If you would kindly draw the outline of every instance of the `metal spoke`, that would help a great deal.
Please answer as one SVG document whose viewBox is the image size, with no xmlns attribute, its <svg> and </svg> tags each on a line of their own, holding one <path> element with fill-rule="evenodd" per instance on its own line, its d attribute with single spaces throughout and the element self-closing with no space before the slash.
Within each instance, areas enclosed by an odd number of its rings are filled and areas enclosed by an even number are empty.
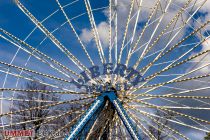
<svg viewBox="0 0 210 140">
<path fill-rule="evenodd" d="M 186 62 L 192 59 L 201 55 L 203 55 L 201 54 L 206 52 L 199 53 L 198 55 L 193 56 L 188 59 L 184 60 L 179 63 L 173 65 L 171 65 L 176 62 L 190 52 L 196 48 L 200 46 L 200 44 L 208 39 L 208 37 L 204 39 L 201 41 L 202 42 L 198 44 L 189 50 L 184 54 L 174 61 L 173 62 L 173 63 L 172 63 L 160 71 L 155 73 L 155 74 L 149 76 L 144 79 L 149 79 L 146 82 L 139 87 L 135 89 L 134 87 L 134 91 L 136 91 L 136 90 L 141 88 L 142 87 L 152 79 L 154 78 L 161 73 L 166 71 L 177 66 Z M 175 81 L 175 80 L 185 76 L 189 74 L 199 70 L 203 68 L 208 66 L 210 64 L 206 64 L 206 65 L 200 67 L 196 69 L 184 74 L 173 79 L 167 82 L 170 82 Z M 159 87 L 164 85 L 165 84 L 161 84 L 161 85 L 152 89 L 153 90 Z"/>
<path fill-rule="evenodd" d="M 161 107 L 163 106 L 158 106 L 151 104 L 147 102 L 140 101 L 135 99 L 136 100 L 132 100 L 135 102 L 140 103 L 149 107 L 153 107 L 157 109 L 162 109 L 160 110 L 171 112 L 180 116 L 185 117 L 189 119 L 191 119 L 204 123 L 210 124 L 210 122 L 206 120 L 205 120 L 195 117 L 182 113 L 168 109 Z"/>
<path fill-rule="evenodd" d="M 67 94 L 74 94 L 85 95 L 89 95 L 87 93 L 77 92 L 69 90 L 63 91 L 49 90 L 36 90 L 24 89 L 10 88 L 0 88 L 0 91 L 11 91 L 26 92 L 33 92 L 48 93 L 52 93 Z M 98 95 L 96 92 L 95 95 Z"/>
<path fill-rule="evenodd" d="M 130 48 L 129 51 L 126 61 L 126 65 L 128 65 L 131 55 L 131 51 L 132 52 L 135 50 L 139 43 L 141 39 L 144 34 L 145 31 L 149 25 L 150 22 L 153 16 L 157 9 L 160 2 L 160 0 L 157 0 L 157 1 L 153 8 L 152 9 L 152 10 L 148 18 L 146 23 L 143 28 L 140 35 L 139 36 L 133 48 Z"/>
<path fill-rule="evenodd" d="M 24 16 L 15 19 L 3 8 L 4 17 L 10 21 L 16 21 L 18 25 L 28 18 L 29 22 L 23 30 L 16 25 L 10 26 L 3 22 L 1 27 L 7 27 L 9 31 L 0 28 L 0 39 L 2 39 L 2 54 L 0 62 L 1 85 L 0 90 L 0 117 L 1 123 L 0 127 L 3 131 L 24 130 L 32 130 L 36 133 L 34 139 L 87 139 L 117 139 L 133 139 L 137 140 L 146 139 L 156 140 L 161 139 L 183 139 L 187 140 L 196 138 L 186 132 L 197 131 L 200 137 L 210 132 L 210 121 L 208 117 L 210 106 L 209 97 L 210 84 L 208 71 L 210 64 L 208 57 L 210 52 L 208 48 L 210 36 L 208 14 L 208 5 L 207 0 L 188 0 L 184 1 L 164 0 L 147 1 L 139 0 L 122 1 L 116 0 L 107 0 L 103 2 L 87 0 L 75 0 L 67 2 L 56 0 L 45 7 L 45 3 L 33 2 L 28 8 L 26 3 L 19 0 L 15 0 L 15 4 Z M 45 135 L 38 134 L 46 129 L 51 129 L 53 134 Z M 2 133 L 3 139 L 11 139 L 13 134 L 7 136 Z M 42 10 L 43 13 L 34 13 L 35 9 Z M 69 135 L 53 135 L 55 134 L 65 134 L 67 130 Z M 16 36 L 14 30 L 22 34 Z M 45 8 L 36 7 L 37 3 Z"/>
<path fill-rule="evenodd" d="M 75 65 L 79 67 L 82 70 L 87 70 L 87 69 L 73 54 L 69 52 L 69 50 L 64 47 L 49 31 L 33 16 L 19 1 L 20 0 L 16 0 L 16 3 L 21 10 L 22 10 L 25 15 L 29 17 L 29 18 L 43 33 L 58 47 L 71 61 L 75 63 Z"/>
<path fill-rule="evenodd" d="M 169 53 L 170 52 L 174 49 L 178 47 L 180 45 L 190 37 L 197 33 L 199 31 L 207 25 L 209 24 L 209 21 L 208 21 L 197 29 L 192 32 L 188 36 L 184 38 L 176 44 L 170 48 L 165 52 L 164 51 L 170 44 L 181 31 L 190 20 L 205 3 L 206 1 L 202 3 L 202 5 L 197 8 L 193 13 L 184 23 L 181 27 L 171 39 L 166 45 L 163 49 L 156 57 L 153 61 L 146 66 L 140 70 L 142 72 L 143 70 L 145 74 L 147 70 L 158 60 L 162 57 Z"/>
<path fill-rule="evenodd" d="M 65 116 L 70 115 L 77 112 L 79 109 L 76 109 L 69 111 L 62 114 L 53 116 L 49 116 L 45 118 L 40 118 L 32 120 L 25 121 L 19 122 L 13 124 L 13 123 L 7 125 L 1 126 L 0 125 L 0 129 L 2 127 L 9 127 L 17 125 L 25 124 L 33 122 L 42 121 L 44 120 L 44 122 L 34 126 L 35 127 L 33 127 L 28 130 L 32 130 L 39 126 L 44 125 L 42 124 L 46 124 L 50 122 Z M 25 117 L 24 115 L 23 117 Z"/>
<path fill-rule="evenodd" d="M 112 0 L 109 0 L 109 63 L 113 62 L 112 61 Z"/>
<path fill-rule="evenodd" d="M 99 36 L 99 33 L 98 33 L 94 18 L 92 11 L 92 10 L 89 0 L 84 0 L 86 8 L 88 15 L 88 17 L 90 21 L 91 26 L 93 30 L 93 34 L 95 41 L 97 47 L 101 62 L 104 63 L 106 63 L 106 59 L 105 58 L 103 49 L 101 43 Z"/>
<path fill-rule="evenodd" d="M 59 105 L 63 104 L 72 103 L 78 103 L 83 100 L 89 99 L 95 97 L 93 96 L 88 96 L 90 97 L 80 98 L 82 99 L 71 100 L 59 102 L 51 104 L 49 104 L 42 106 L 34 107 L 26 109 L 19 110 L 11 112 L 5 113 L 0 114 L 0 117 L 9 115 L 13 114 L 17 114 L 18 113 L 30 111 L 39 109 L 43 109 Z"/>
<path fill-rule="evenodd" d="M 62 74 L 66 75 L 65 76 L 69 77 L 70 76 L 59 69 L 54 67 L 54 65 L 50 64 L 48 64 L 50 63 L 43 58 L 45 58 L 49 60 L 55 64 L 61 67 L 61 69 L 64 69 L 77 76 L 80 77 L 80 75 L 79 75 L 75 72 L 71 70 L 57 61 L 45 54 L 39 51 L 33 47 L 21 40 L 14 36 L 8 32 L 2 29 L 0 29 L 0 31 L 4 32 L 7 35 L 19 43 L 27 47 L 27 48 L 31 50 L 31 51 L 28 50 L 19 45 L 5 37 L 1 35 L 0 36 L 1 37 L 11 43 L 19 48 L 24 51 L 33 56 L 38 60 L 46 64 L 56 70 Z M 33 52 L 35 52 L 41 56 L 39 56 L 34 54 Z"/>
<path fill-rule="evenodd" d="M 142 111 L 133 107 L 129 106 L 127 106 L 127 108 L 135 110 L 135 111 L 140 113 L 145 116 L 149 118 L 155 122 L 161 124 L 161 122 L 157 121 L 156 122 L 156 117 L 155 117 L 144 111 Z M 188 138 L 176 130 L 173 129 L 167 126 L 166 125 L 167 129 L 168 129 L 181 137 L 187 140 L 189 140 L 189 138 Z"/>
<path fill-rule="evenodd" d="M 172 23 L 173 23 L 176 18 L 178 18 L 179 14 L 181 14 L 182 10 L 178 15 L 178 17 L 176 14 L 175 18 L 172 19 L 170 23 L 169 21 L 169 24 L 166 26 L 165 30 L 163 30 L 160 35 L 159 35 L 157 39 L 155 39 L 155 40 L 151 46 L 149 48 L 149 45 L 153 38 L 156 32 L 164 17 L 166 12 L 168 9 L 172 1 L 169 1 L 165 9 L 164 10 L 163 15 L 162 13 L 161 17 L 156 25 L 156 26 L 150 38 L 148 43 L 145 47 L 141 55 L 138 59 L 138 60 L 135 64 L 134 66 L 135 70 L 137 68 L 139 64 L 142 59 L 146 54 L 153 46 L 154 43 L 154 46 L 157 41 L 158 43 L 158 41 L 165 31 L 166 29 L 167 31 L 167 27 L 168 29 Z M 186 5 L 186 7 L 189 3 L 188 2 L 192 1 L 190 0 L 189 0 Z"/>
<path fill-rule="evenodd" d="M 149 44 L 150 42 L 149 42 L 142 53 L 142 54 L 139 58 L 135 65 L 134 64 L 134 68 L 137 68 L 139 64 L 143 58 L 158 42 L 169 27 L 177 20 L 178 20 L 179 17 L 187 6 L 189 5 L 192 0 L 188 0 L 186 3 L 172 19 L 166 26 L 158 36 L 153 42 L 150 47 Z M 150 41 L 151 41 L 152 37 L 151 37 Z M 154 36 L 154 31 L 153 34 Z"/>
<path fill-rule="evenodd" d="M 134 5 L 134 0 L 131 0 L 130 8 L 127 19 L 125 29 L 123 36 L 123 40 L 121 46 L 119 55 L 117 63 L 119 64 L 120 63 L 123 51 L 123 50 L 125 43 L 126 38 L 128 30 L 129 23 L 131 16 Z"/>
<path fill-rule="evenodd" d="M 154 123 L 155 121 L 155 124 L 165 127 L 171 131 L 183 137 L 183 138 L 187 138 L 185 137 L 184 136 L 184 135 L 179 133 L 178 131 L 173 129 L 170 127 L 166 125 L 166 126 L 162 123 L 161 122 L 154 119 L 150 116 L 143 113 L 139 110 L 135 108 L 128 106 L 127 107 L 127 108 L 132 109 L 137 112 L 140 113 L 146 117 L 150 118 Z M 153 124 L 149 123 L 150 122 L 144 119 L 141 119 L 142 122 L 144 122 L 149 126 L 153 128 L 158 131 L 160 131 L 165 134 L 170 138 L 176 139 L 177 140 L 177 138 L 171 134 L 170 134 L 167 132 L 163 131 L 158 128 L 157 129 L 154 125 L 153 127 Z M 133 115 L 131 116 L 137 120 L 135 121 L 138 121 L 138 117 L 133 113 L 130 112 L 130 114 Z"/>
<path fill-rule="evenodd" d="M 207 132 L 208 134 L 208 130 L 202 129 L 195 126 L 190 125 L 179 121 L 177 121 L 170 119 L 165 118 L 154 114 L 143 111 L 141 112 L 146 113 L 150 115 L 151 116 L 155 117 L 156 118 L 160 118 L 166 120 L 167 120 L 176 124 L 177 124 L 190 128 L 204 132 Z"/>
<path fill-rule="evenodd" d="M 32 73 L 43 76 L 49 78 L 56 80 L 58 80 L 64 82 L 70 83 L 70 81 L 60 78 L 50 75 L 39 72 L 25 68 L 14 65 L 4 62 L 0 61 L 0 64 L 2 64 L 8 67 L 13 68 L 20 70 L 26 71 Z"/>
<path fill-rule="evenodd" d="M 132 120 L 136 123 L 138 124 L 136 125 L 140 128 L 139 129 L 143 130 L 143 131 L 145 134 L 146 135 L 150 138 L 148 139 L 154 140 L 158 140 L 153 136 L 154 135 L 150 133 L 152 132 L 148 132 L 150 131 L 146 128 L 144 126 L 135 115 L 128 111 L 129 114 Z"/>
<path fill-rule="evenodd" d="M 60 3 L 59 0 L 56 0 L 56 1 L 60 8 L 68 23 L 74 33 L 78 40 L 83 50 L 88 58 L 88 60 L 92 63 L 90 64 L 94 65 L 93 61 L 90 56 L 86 49 L 86 48 L 82 42 L 74 27 L 68 17 L 66 13 Z"/>
<path fill-rule="evenodd" d="M 118 24 L 117 26 L 118 22 L 118 18 L 117 7 L 116 9 L 118 2 L 117 4 L 118 0 L 114 0 L 115 11 L 114 22 L 114 28 L 115 32 L 114 30 L 115 34 L 114 42 L 115 46 L 114 45 L 115 49 L 115 65 L 117 65 L 118 59 L 118 53 L 117 55 L 118 51 Z"/>
</svg>

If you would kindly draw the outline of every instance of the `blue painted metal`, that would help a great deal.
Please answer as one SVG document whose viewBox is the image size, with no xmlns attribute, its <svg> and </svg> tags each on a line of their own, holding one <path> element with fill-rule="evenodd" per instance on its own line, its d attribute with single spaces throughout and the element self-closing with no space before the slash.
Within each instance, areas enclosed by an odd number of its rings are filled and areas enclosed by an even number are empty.
<svg viewBox="0 0 210 140">
<path fill-rule="evenodd" d="M 110 99 L 114 106 L 117 111 L 117 112 L 126 128 L 127 128 L 127 130 L 132 138 L 135 140 L 141 140 L 141 138 L 134 126 L 125 110 L 120 102 L 116 97 L 116 95 L 112 100 L 112 98 Z"/>
<path fill-rule="evenodd" d="M 103 96 L 99 96 L 90 107 L 78 121 L 76 125 L 73 127 L 69 134 L 69 136 L 67 136 L 65 140 L 71 140 L 75 139 L 75 138 L 81 131 L 90 119 L 94 114 L 104 103 L 104 98 Z"/>
<path fill-rule="evenodd" d="M 69 136 L 67 136 L 65 140 L 71 140 L 76 139 L 77 135 L 83 130 L 85 126 L 91 118 L 95 113 L 100 113 L 105 104 L 105 101 L 108 99 L 113 105 L 124 124 L 130 135 L 131 135 L 132 139 L 137 140 L 142 140 L 136 129 L 133 128 L 135 128 L 131 120 L 130 120 L 128 115 L 123 107 L 121 103 L 118 99 L 115 93 L 116 92 L 111 91 L 109 92 L 102 93 L 102 95 L 97 98 L 91 106 L 85 113 L 78 121 L 77 123 L 72 129 L 69 134 Z M 87 127 L 85 131 L 89 130 L 90 127 Z M 94 120 L 95 122 L 95 119 Z"/>
<path fill-rule="evenodd" d="M 87 123 L 83 128 L 81 132 L 79 134 L 79 139 L 84 140 L 85 140 L 86 137 L 90 130 L 94 124 L 94 123 L 100 114 L 103 109 L 105 105 L 105 101 L 97 110 L 94 114 L 93 116 L 92 114 L 92 118 L 91 116 L 89 120 Z"/>
</svg>

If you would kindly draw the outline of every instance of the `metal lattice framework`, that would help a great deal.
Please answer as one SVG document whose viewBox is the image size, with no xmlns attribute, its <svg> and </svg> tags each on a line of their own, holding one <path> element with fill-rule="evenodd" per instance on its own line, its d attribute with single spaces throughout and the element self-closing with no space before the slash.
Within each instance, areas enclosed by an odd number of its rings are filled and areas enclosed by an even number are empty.
<svg viewBox="0 0 210 140">
<path fill-rule="evenodd" d="M 207 7 L 209 0 L 155 0 L 151 2 L 144 0 L 109 0 L 101 2 L 94 0 L 60 0 L 50 1 L 55 9 L 42 19 L 29 7 L 33 6 L 22 0 L 15 0 L 15 4 L 19 8 L 19 12 L 23 14 L 29 25 L 33 24 L 34 26 L 24 39 L 23 38 L 0 26 L 1 52 L 9 52 L 9 56 L 1 57 L 0 62 L 1 83 L 0 92 L 0 103 L 1 131 L 24 127 L 29 130 L 44 129 L 53 126 L 55 133 L 66 131 L 68 135 L 61 138 L 69 139 L 140 139 L 144 138 L 154 140 L 158 139 L 156 132 L 160 132 L 164 139 L 193 139 L 189 134 L 195 132 L 203 135 L 210 132 L 210 101 L 209 87 L 210 65 L 209 59 L 210 45 L 210 36 L 208 31 L 210 19 L 207 19 L 205 8 Z M 143 80 L 125 89 L 117 89 L 116 84 L 133 83 L 135 76 L 128 76 L 133 71 L 141 74 Z M 103 72 L 97 77 L 93 75 L 97 70 L 98 74 L 107 64 L 112 64 L 114 69 L 124 66 L 124 70 Z M 50 89 L 28 89 L 21 85 L 27 82 L 35 82 Z M 28 112 L 53 110 L 57 112 L 46 116 L 27 116 Z M 88 91 L 81 86 L 77 86 L 82 83 L 88 86 L 101 86 L 103 89 Z M 35 139 L 53 139 L 51 135 L 46 136 L 36 136 Z M 29 99 L 24 96 L 26 93 L 34 97 Z M 16 103 L 23 107 L 14 110 Z M 22 106 L 26 103 L 36 104 L 33 106 Z M 105 89 L 107 82 L 112 89 Z M 16 120 L 18 117 L 28 118 L 23 120 Z M 66 109 L 62 110 L 55 108 L 61 106 Z M 68 105 L 73 106 L 68 109 Z M 58 94 L 61 98 L 57 99 Z M 46 95 L 45 99 L 41 98 Z M 99 70 L 93 68 L 101 68 Z"/>
</svg>

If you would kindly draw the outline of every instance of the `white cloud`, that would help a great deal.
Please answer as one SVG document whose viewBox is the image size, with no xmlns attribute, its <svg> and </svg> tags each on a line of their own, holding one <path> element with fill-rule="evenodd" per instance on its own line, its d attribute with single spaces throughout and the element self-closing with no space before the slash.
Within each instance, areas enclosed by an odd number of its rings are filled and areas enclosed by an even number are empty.
<svg viewBox="0 0 210 140">
<path fill-rule="evenodd" d="M 195 57 L 197 58 L 193 59 L 193 61 L 198 62 L 199 62 L 197 66 L 195 67 L 197 68 L 205 65 L 209 63 L 210 63 L 210 57 L 209 52 L 204 58 L 203 56 L 205 55 L 203 55 L 199 57 Z M 206 41 L 202 43 L 202 48 L 200 52 L 207 51 L 205 50 L 210 50 L 210 39 L 207 39 Z M 209 73 L 210 69 L 210 66 L 206 66 L 208 67 L 205 67 L 199 70 L 199 73 L 203 74 L 201 73 L 203 73 L 207 74 L 205 73 Z M 198 53 L 193 53 L 192 56 L 197 54 Z"/>
<path fill-rule="evenodd" d="M 165 15 L 158 29 L 154 38 L 156 38 L 177 13 L 180 9 L 187 1 L 179 0 L 173 0 L 173 6 L 170 7 L 168 11 Z M 121 39 L 124 32 L 125 25 L 129 10 L 129 7 L 130 1 L 126 0 L 120 0 L 122 1 L 118 1 L 120 13 L 118 15 L 118 24 L 119 22 L 118 29 L 118 40 L 120 37 Z M 155 1 L 149 0 L 150 1 L 144 0 L 143 1 L 143 6 L 141 15 L 138 22 L 144 22 L 146 21 L 151 10 L 150 8 L 154 6 Z M 97 25 L 97 28 L 99 32 L 100 38 L 104 44 L 108 45 L 108 23 L 104 21 L 101 22 L 101 23 Z M 192 89 L 196 87 L 194 86 L 198 86 L 201 87 L 201 84 L 204 85 L 203 83 L 200 83 L 196 81 L 191 81 L 179 84 L 179 83 L 175 85 L 183 89 Z M 209 14 L 210 10 L 209 6 L 210 4 L 210 0 L 207 0 L 207 2 L 203 8 L 199 11 L 202 12 L 207 12 L 209 13 L 205 16 L 207 17 L 202 17 L 198 20 L 199 24 L 201 24 L 206 21 L 206 19 L 210 18 Z M 154 29 L 154 26 L 150 26 L 145 33 L 143 39 L 142 37 L 141 44 L 142 44 L 149 40 L 150 37 Z M 187 26 L 183 28 L 179 34 L 170 45 L 169 47 L 170 47 L 176 43 L 177 43 L 177 40 L 181 40 L 185 34 L 187 30 Z M 204 60 L 201 60 L 202 57 L 198 57 L 192 60 L 195 61 L 201 61 L 196 67 L 199 67 L 205 65 L 210 59 L 210 55 L 207 55 Z M 180 17 L 178 21 L 176 21 L 176 26 L 175 28 L 179 27 L 184 24 L 182 20 L 186 21 L 185 20 L 190 17 L 189 16 L 186 12 L 184 12 L 181 19 Z M 167 37 L 168 36 L 164 36 L 154 48 L 155 49 L 163 48 L 164 45 L 166 45 Z M 191 134 L 192 131 L 189 132 L 191 133 L 185 134 L 194 139 L 199 139 L 203 137 L 202 133 L 197 133 Z M 210 49 L 210 39 L 209 39 L 202 44 L 202 49 L 199 51 L 203 51 L 209 49 Z M 134 25 L 135 21 L 135 17 L 134 20 L 131 21 L 129 25 L 128 33 L 128 37 L 130 37 L 133 30 Z M 209 73 L 210 69 L 210 67 L 202 68 L 199 72 L 200 75 L 203 75 L 203 73 Z M 90 37 L 90 32 L 92 32 L 88 29 L 85 29 L 85 32 L 82 32 L 81 36 L 85 36 Z M 136 35 L 139 35 L 142 29 L 142 27 L 137 30 Z M 88 43 L 93 39 L 91 38 L 84 40 L 87 44 Z M 136 4 L 132 15 L 136 12 L 138 8 Z M 191 69 L 186 68 L 185 67 L 183 71 L 187 72 Z M 161 15 L 162 13 L 161 12 L 157 13 L 156 18 Z M 171 31 L 173 27 L 173 23 L 172 25 L 167 31 Z M 106 9 L 104 12 L 107 17 L 108 17 L 108 13 Z M 161 0 L 162 4 L 166 0 Z M 203 0 L 199 1 L 199 0 L 196 1 L 198 2 L 205 1 Z M 195 66 L 193 62 L 191 66 Z M 152 18 L 152 22 L 155 19 L 155 18 Z M 194 55 L 198 53 L 198 52 L 195 53 L 191 55 Z M 190 3 L 192 4 L 195 2 L 193 1 Z M 191 11 L 189 7 L 188 12 Z M 193 22 L 188 23 L 192 25 Z M 194 7 L 194 11 L 196 8 L 198 7 Z M 176 56 L 180 56 L 181 53 Z M 201 21 L 201 18 L 205 18 L 203 19 Z M 201 25 L 196 25 L 197 27 Z M 176 32 L 172 34 L 173 36 Z M 161 6 L 165 7 L 164 5 Z M 144 8 L 147 7 L 149 8 Z"/>
<path fill-rule="evenodd" d="M 120 0 L 122 1 L 118 1 L 118 6 L 117 8 L 119 12 L 118 13 L 118 39 L 120 42 L 122 38 L 124 33 L 126 22 L 127 17 L 129 12 L 130 5 L 130 1 L 126 0 Z M 166 26 L 184 5 L 187 1 L 179 0 L 173 0 L 158 29 L 152 41 L 161 33 Z M 103 21 L 100 22 L 97 26 L 101 42 L 102 42 L 103 47 L 107 47 L 109 43 L 109 25 L 107 21 L 106 20 L 108 19 L 109 15 L 109 9 L 105 9 L 104 13 L 107 18 Z M 141 14 L 138 22 L 141 23 L 146 21 L 152 9 L 157 1 L 149 1 L 143 0 L 141 11 Z M 91 32 L 92 30 L 88 28 L 84 28 L 83 30 L 82 28 L 82 33 L 80 34 L 81 40 L 88 44 L 93 41 L 93 36 Z M 155 24 L 151 25 L 145 32 L 139 45 L 140 46 L 149 40 L 156 24 L 158 23 L 156 21 Z M 189 18 L 189 14 L 185 11 L 186 12 L 182 13 L 182 19 L 180 16 L 179 18 L 176 22 L 176 28 L 181 26 L 186 19 Z M 171 43 L 171 45 L 182 39 L 186 32 L 187 28 L 187 26 L 181 30 Z M 136 18 L 134 15 L 134 18 L 130 21 L 127 36 L 128 40 L 131 38 Z M 161 39 L 158 43 L 154 48 L 153 51 L 154 51 L 167 44 L 167 39 L 163 39 L 168 36 L 165 36 L 161 38 Z M 204 6 L 199 10 L 202 12 L 207 12 L 210 10 L 207 5 L 210 5 L 210 1 L 207 1 Z M 162 15 L 161 9 L 159 5 L 158 9 L 159 9 L 155 16 L 153 17 L 151 21 L 153 21 L 157 18 Z M 142 26 L 136 30 L 136 34 L 134 39 L 134 43 L 140 33 L 142 30 Z M 137 3 L 134 4 L 134 9 L 131 17 L 137 12 L 138 8 Z M 161 6 L 163 10 L 166 6 L 166 4 L 167 4 L 165 0 L 161 0 Z M 199 4 L 198 5 L 194 7 L 194 10 L 205 1 L 203 0 L 199 1 L 195 1 Z M 202 25 L 202 21 L 198 19 L 199 24 L 193 26 L 197 26 Z M 173 29 L 173 24 L 166 30 L 169 31 Z M 204 20 L 202 20 L 206 22 L 206 18 L 209 16 L 210 18 L 209 14 L 207 14 Z M 195 2 L 193 0 L 190 5 L 192 6 Z M 188 23 L 193 25 L 193 21 Z M 191 10 L 192 9 L 188 8 L 188 13 L 190 9 Z M 175 32 L 171 35 L 173 35 L 177 32 Z"/>
<path fill-rule="evenodd" d="M 85 28 L 86 29 L 82 29 L 82 32 L 80 36 L 81 40 L 82 40 L 86 43 L 88 43 L 93 39 L 93 35 L 92 35 L 91 31 Z"/>
<path fill-rule="evenodd" d="M 195 130 L 191 130 L 189 131 L 185 134 L 188 138 L 196 140 L 202 140 L 204 138 L 205 134 L 206 133 Z"/>
<path fill-rule="evenodd" d="M 118 1 L 118 8 L 117 6 L 118 14 L 118 40 L 122 39 L 124 33 L 126 22 L 130 7 L 130 1 L 126 0 L 120 0 L 122 1 Z M 108 22 L 105 21 L 101 21 L 97 26 L 100 38 L 104 46 L 108 46 L 109 26 Z M 147 1 L 143 0 L 143 1 L 142 5 L 145 6 L 141 8 L 141 14 L 139 19 L 138 22 L 144 22 L 147 20 L 152 8 L 153 8 L 156 2 L 157 1 Z M 169 9 L 167 14 L 165 14 L 165 16 L 163 20 L 160 25 L 160 30 L 157 31 L 156 34 L 159 34 L 164 27 L 169 23 L 172 18 L 178 12 L 179 8 L 175 9 L 171 8 L 173 9 Z M 80 36 L 82 40 L 86 43 L 90 43 L 93 39 L 93 36 L 91 32 L 93 30 L 86 28 L 81 30 L 83 31 L 82 32 Z M 134 18 L 130 21 L 128 31 L 127 37 L 130 38 L 132 35 L 133 30 L 136 18 L 134 15 Z M 147 31 L 143 37 L 144 42 L 147 40 L 149 35 L 150 37 L 153 29 L 151 25 L 151 28 L 148 28 Z M 136 3 L 135 2 L 134 7 L 131 17 L 138 11 L 138 7 Z M 156 17 L 153 17 L 152 21 L 162 14 L 162 12 L 160 12 L 160 6 L 159 9 L 157 13 L 156 12 Z M 136 32 L 135 40 L 136 38 L 137 40 L 137 35 L 139 35 L 142 29 L 142 27 L 140 27 Z M 166 4 L 167 3 L 163 0 L 161 3 L 162 8 L 165 8 Z M 105 14 L 107 18 L 106 21 L 108 18 L 108 9 L 104 10 L 104 14 Z M 182 23 L 181 19 L 177 21 L 177 26 Z M 183 31 L 179 34 L 182 35 L 184 31 Z M 185 19 L 187 17 L 183 15 Z"/>
<path fill-rule="evenodd" d="M 104 46 L 108 46 L 109 42 L 109 24 L 105 22 L 101 22 L 98 26 L 97 28 L 99 33 L 100 38 Z"/>
<path fill-rule="evenodd" d="M 101 21 L 101 23 L 97 25 L 97 30 L 99 34 L 100 39 L 103 47 L 107 47 L 109 43 L 109 24 L 103 21 L 102 23 Z M 86 28 L 84 29 L 82 29 L 82 33 L 80 34 L 80 38 L 86 43 L 91 43 L 89 42 L 94 41 L 93 31 Z"/>
<path fill-rule="evenodd" d="M 210 1 L 208 0 L 207 0 L 203 6 L 201 7 L 200 11 L 203 12 L 208 12 L 209 14 L 210 10 L 209 5 L 210 5 Z M 199 0 L 200 3 L 201 1 L 201 3 L 205 1 L 206 0 Z"/>
</svg>

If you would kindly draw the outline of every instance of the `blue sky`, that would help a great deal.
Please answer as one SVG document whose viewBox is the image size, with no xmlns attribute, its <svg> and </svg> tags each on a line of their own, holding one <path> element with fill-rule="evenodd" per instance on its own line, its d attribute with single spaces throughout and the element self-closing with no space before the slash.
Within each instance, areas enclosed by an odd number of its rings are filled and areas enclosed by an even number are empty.
<svg viewBox="0 0 210 140">
<path fill-rule="evenodd" d="M 15 4 L 14 0 L 0 0 L 0 27 L 11 33 L 24 41 L 28 35 L 36 27 L 29 19 Z M 67 23 L 61 26 L 66 20 L 60 10 L 42 24 L 50 31 L 52 31 L 59 27 L 59 29 L 55 32 L 53 34 L 60 42 L 85 65 L 89 68 L 91 66 L 87 59 L 76 38 Z M 40 46 L 40 43 L 46 36 L 37 28 L 26 41 L 27 43 L 50 56 L 70 68 L 78 72 L 80 70 L 47 38 Z M 23 5 L 40 21 L 44 20 L 48 16 L 53 12 L 59 9 L 59 8 L 55 1 L 47 0 L 26 1 L 22 0 Z M 1 39 L 0 40 L 0 60 L 9 63 L 14 55 L 17 51 L 17 47 Z M 87 34 L 91 29 L 87 14 L 84 15 L 72 20 L 72 21 L 77 33 L 81 36 L 83 35 L 88 38 Z M 32 57 L 28 63 L 27 67 L 41 72 L 54 75 L 63 78 L 68 79 L 68 78 L 51 69 L 47 66 L 36 59 Z M 83 1 L 80 0 L 69 6 L 64 8 L 70 19 L 82 13 L 86 12 L 85 6 Z M 97 65 L 101 65 L 98 53 L 93 38 L 90 37 L 90 41 L 84 41 L 84 43 L 93 60 Z M 97 27 L 102 29 L 105 28 L 108 22 L 107 16 L 104 8 L 95 12 L 94 13 L 95 19 Z M 186 47 L 180 47 L 165 57 L 156 62 L 157 63 L 173 60 L 190 49 L 194 45 L 190 45 Z M 30 55 L 20 50 L 13 63 L 14 65 L 23 66 Z M 195 19 L 190 22 L 191 26 L 196 28 L 197 24 L 196 19 L 206 21 L 206 17 L 208 16 L 208 11 L 201 11 L 194 15 Z M 181 74 L 187 72 L 188 68 L 193 66 L 190 64 L 186 64 L 177 69 L 173 69 L 163 74 Z M 122 31 L 125 24 L 124 14 L 122 11 L 122 15 L 119 15 L 121 23 L 117 23 L 120 25 L 118 44 L 120 47 L 122 40 Z M 108 1 L 98 1 L 90 0 L 93 9 L 107 6 Z M 181 33 L 174 43 L 180 40 L 189 34 L 193 30 L 188 24 L 185 29 Z M 165 43 L 167 35 L 160 40 L 155 48 L 147 54 L 150 54 L 162 48 Z M 144 18 L 148 15 L 147 10 L 145 7 L 145 12 L 140 17 L 143 19 L 139 21 L 138 26 L 139 31 L 136 32 L 139 34 L 145 22 Z M 145 76 L 147 76 L 167 66 L 167 64 L 163 65 L 155 66 L 151 68 Z M 9 76 L 5 87 L 14 87 L 14 77 Z M 146 35 L 143 39 L 139 46 L 145 42 L 154 28 L 152 25 L 151 28 L 146 31 Z M 163 78 L 157 78 L 152 81 L 151 84 L 166 81 L 174 77 Z M 194 36 L 187 40 L 184 44 L 200 41 L 198 36 Z M 201 51 L 203 46 L 199 47 L 182 59 L 180 61 L 188 57 Z M 143 60 L 139 67 L 140 68 L 149 63 L 155 56 Z M 141 52 L 140 50 L 132 57 L 130 65 L 133 64 Z M 71 3 L 71 0 L 60 0 L 61 5 L 65 5 Z M 105 56 L 108 56 L 108 49 L 104 43 L 103 46 L 105 52 Z M 125 5 L 125 7 L 119 7 L 119 11 L 122 10 L 126 10 L 130 7 Z M 156 94 L 166 90 L 165 88 L 160 88 L 159 91 L 154 91 Z M 124 64 L 126 53 L 127 51 L 124 51 L 122 60 Z M 203 34 L 208 37 L 208 29 Z M 168 20 L 164 19 L 163 25 L 165 25 Z M 173 16 L 177 10 L 170 12 Z M 25 82 L 24 80 L 20 82 L 19 86 Z M 100 36 L 107 33 L 100 32 Z M 4 77 L 5 74 L 1 73 L 0 76 Z M 186 13 L 185 18 L 190 17 Z M 3 84 L 2 77 L 0 84 Z M 160 30 L 164 27 L 160 26 Z M 130 45 L 125 50 L 129 49 Z M 134 19 L 130 22 L 133 23 Z M 191 136 L 195 138 L 197 136 Z M 114 58 L 114 53 L 112 55 Z"/>
</svg>

